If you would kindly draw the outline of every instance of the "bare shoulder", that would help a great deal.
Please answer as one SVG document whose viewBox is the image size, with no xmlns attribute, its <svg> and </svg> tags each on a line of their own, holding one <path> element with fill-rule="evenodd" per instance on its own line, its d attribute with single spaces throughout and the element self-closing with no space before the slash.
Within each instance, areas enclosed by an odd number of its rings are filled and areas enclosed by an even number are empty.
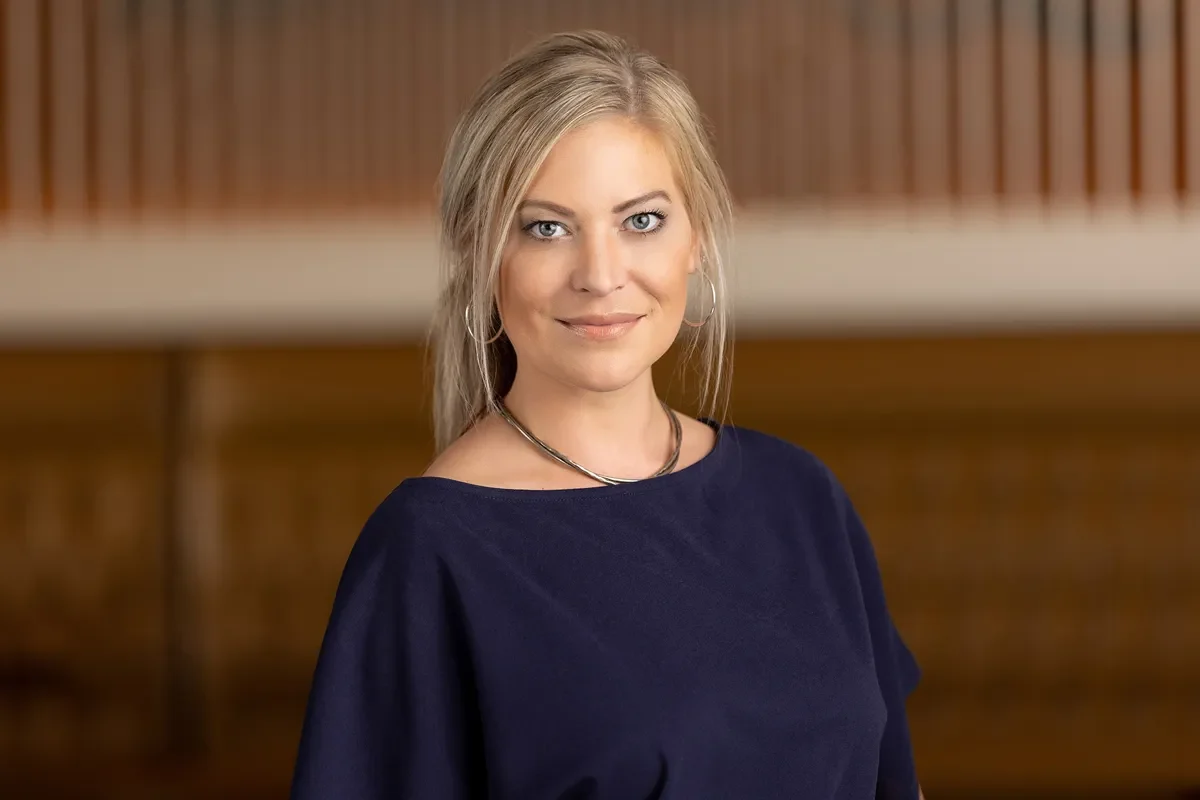
<svg viewBox="0 0 1200 800">
<path fill-rule="evenodd" d="M 480 464 L 486 461 L 485 457 L 489 449 L 489 440 L 494 440 L 495 436 L 488 436 L 488 424 L 484 421 L 472 427 L 452 443 L 432 461 L 423 474 L 424 477 L 437 477 L 458 480 L 467 480 L 478 471 Z"/>
<path fill-rule="evenodd" d="M 494 417 L 487 417 L 471 428 L 436 457 L 423 473 L 423 477 L 443 478 L 477 485 L 501 488 L 513 487 L 516 470 L 512 469 L 513 463 L 522 463 L 526 455 L 513 443 L 512 439 Z"/>
</svg>

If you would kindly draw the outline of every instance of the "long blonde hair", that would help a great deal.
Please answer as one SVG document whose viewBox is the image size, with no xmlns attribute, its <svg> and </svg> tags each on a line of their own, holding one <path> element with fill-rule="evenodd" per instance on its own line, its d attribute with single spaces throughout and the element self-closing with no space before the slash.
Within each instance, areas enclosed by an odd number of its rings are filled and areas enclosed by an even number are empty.
<svg viewBox="0 0 1200 800">
<path fill-rule="evenodd" d="M 699 352 L 699 408 L 707 417 L 722 418 L 728 381 L 730 316 L 722 247 L 730 232 L 732 213 L 729 190 L 714 153 L 708 127 L 683 79 L 656 58 L 605 32 L 584 31 L 552 35 L 518 54 L 482 85 L 452 132 L 439 180 L 440 231 L 443 256 L 441 288 L 432 328 L 434 363 L 434 422 L 437 451 L 443 450 L 508 392 L 516 373 L 516 354 L 504 333 L 494 297 L 502 253 L 517 209 L 546 156 L 563 134 L 601 116 L 622 115 L 654 129 L 667 146 L 689 216 L 698 236 L 702 258 L 698 270 L 714 283 L 717 301 L 705 325 L 688 335 L 682 360 L 687 363 Z"/>
</svg>

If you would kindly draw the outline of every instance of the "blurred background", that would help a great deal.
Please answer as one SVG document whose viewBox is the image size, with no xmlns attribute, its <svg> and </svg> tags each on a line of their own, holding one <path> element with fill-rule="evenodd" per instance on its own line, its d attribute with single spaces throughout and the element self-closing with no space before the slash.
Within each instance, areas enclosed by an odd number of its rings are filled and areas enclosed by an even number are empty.
<svg viewBox="0 0 1200 800">
<path fill-rule="evenodd" d="M 7 798 L 285 797 L 312 667 L 344 559 L 367 514 L 398 481 L 420 472 L 432 454 L 423 334 L 436 289 L 433 186 L 448 129 L 481 78 L 536 35 L 589 26 L 625 34 L 682 71 L 709 117 L 739 206 L 732 280 L 738 327 L 731 421 L 787 437 L 825 459 L 847 484 L 874 536 L 895 617 L 926 672 L 910 706 L 919 769 L 928 797 L 1196 797 L 1200 787 L 1200 267 L 1200 225 L 1200 0 L 67 0 L 0 0 L 0 796 Z M 661 387 L 689 409 L 685 386 L 664 363 Z"/>
</svg>

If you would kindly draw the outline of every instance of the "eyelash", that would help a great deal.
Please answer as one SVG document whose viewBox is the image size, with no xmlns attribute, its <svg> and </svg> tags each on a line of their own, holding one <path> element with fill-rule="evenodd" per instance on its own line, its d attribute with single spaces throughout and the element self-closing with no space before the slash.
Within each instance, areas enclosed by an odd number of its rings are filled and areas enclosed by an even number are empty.
<svg viewBox="0 0 1200 800">
<path fill-rule="evenodd" d="M 658 218 L 658 224 L 654 229 L 647 231 L 630 230 L 630 232 L 643 237 L 658 233 L 665 227 L 668 215 L 664 211 L 657 209 L 649 209 L 631 214 L 626 220 L 630 219 L 635 216 L 650 215 Z M 559 237 L 542 237 L 534 236 L 532 232 L 538 225 L 549 223 L 565 227 L 560 223 L 554 220 L 535 220 L 523 226 L 522 231 L 535 241 L 544 242 L 550 242 Z"/>
<path fill-rule="evenodd" d="M 645 210 L 630 216 L 639 216 L 643 214 L 654 216 L 658 218 L 659 222 L 657 226 L 652 231 L 632 231 L 640 236 L 648 236 L 660 232 L 665 226 L 667 218 L 667 214 L 663 211 L 656 209 Z"/>
</svg>

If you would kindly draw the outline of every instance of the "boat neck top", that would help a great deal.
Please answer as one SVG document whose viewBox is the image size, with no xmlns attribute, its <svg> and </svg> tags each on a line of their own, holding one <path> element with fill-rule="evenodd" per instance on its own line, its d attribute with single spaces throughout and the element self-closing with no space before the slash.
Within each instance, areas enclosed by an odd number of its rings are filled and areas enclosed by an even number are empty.
<svg viewBox="0 0 1200 800">
<path fill-rule="evenodd" d="M 393 798 L 532 800 L 731 799 L 916 800 L 918 788 L 904 702 L 921 673 L 892 619 L 870 539 L 840 483 L 814 455 L 783 440 L 744 428 L 714 425 L 717 441 L 705 458 L 669 474 L 630 484 L 554 490 L 499 489 L 435 477 L 406 478 L 375 510 L 359 536 L 344 568 L 315 671 L 292 786 L 294 800 Z"/>
</svg>

